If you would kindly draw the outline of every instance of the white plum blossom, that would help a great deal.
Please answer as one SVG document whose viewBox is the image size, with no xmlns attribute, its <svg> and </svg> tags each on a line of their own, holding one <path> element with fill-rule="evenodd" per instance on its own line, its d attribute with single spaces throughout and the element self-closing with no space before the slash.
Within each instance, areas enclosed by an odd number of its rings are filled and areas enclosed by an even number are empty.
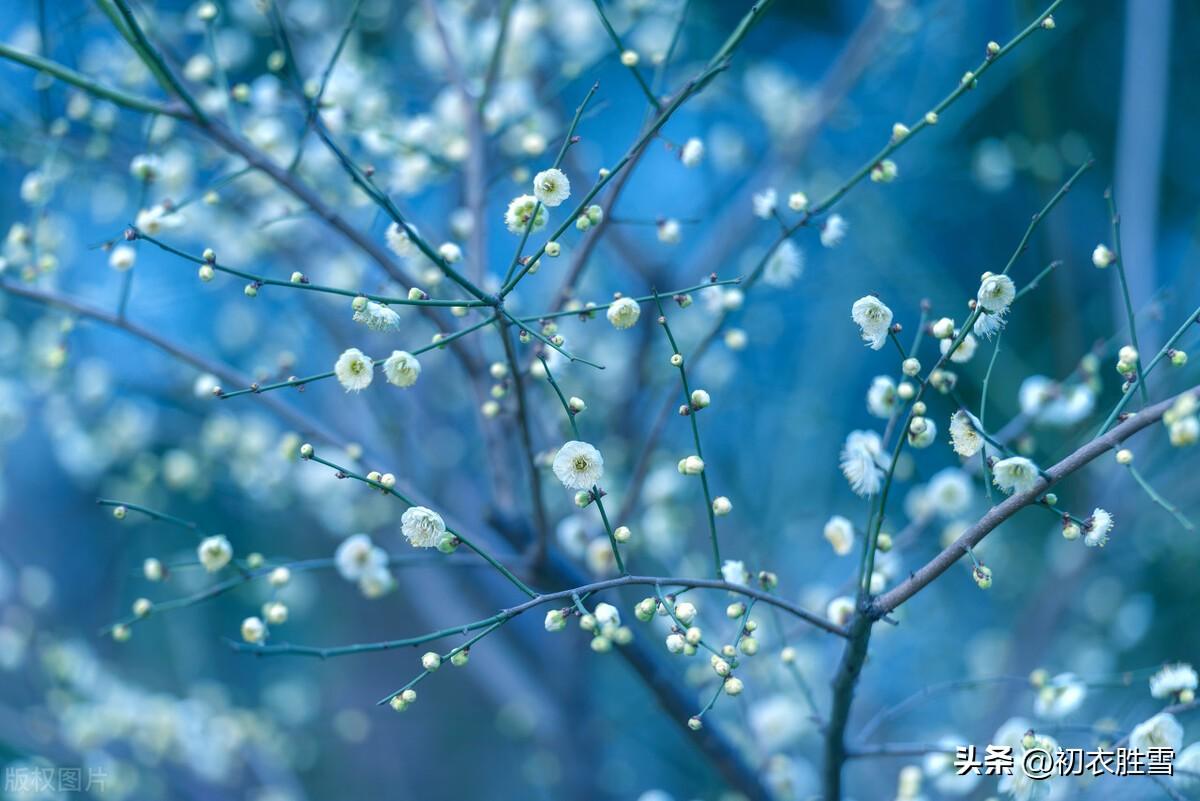
<svg viewBox="0 0 1200 801">
<path fill-rule="evenodd" d="M 1128 744 L 1130 749 L 1145 752 L 1152 748 L 1167 748 L 1178 752 L 1182 745 L 1183 729 L 1174 716 L 1169 713 L 1163 712 L 1154 716 L 1135 727 L 1130 734 Z"/>
<path fill-rule="evenodd" d="M 1166 665 L 1149 678 L 1149 684 L 1152 697 L 1161 699 L 1170 698 L 1186 690 L 1196 690 L 1198 686 L 1198 673 L 1190 664 L 1182 663 Z"/>
<path fill-rule="evenodd" d="M 876 297 L 872 295 L 867 295 L 854 302 L 851 312 L 852 320 L 860 327 L 862 340 L 868 344 L 871 349 L 878 350 L 882 348 L 886 342 L 888 334 L 893 318 L 892 310 Z"/>
<path fill-rule="evenodd" d="M 883 453 L 882 443 L 878 434 L 872 431 L 855 430 L 848 435 L 840 456 L 840 468 L 855 493 L 861 496 L 869 496 L 878 492 L 882 485 L 886 465 L 890 464 L 890 457 Z"/>
<path fill-rule="evenodd" d="M 1039 717 L 1055 720 L 1061 719 L 1071 714 L 1081 706 L 1087 695 L 1087 685 L 1073 673 L 1061 673 L 1048 680 L 1038 691 L 1034 704 L 1034 711 Z"/>
<path fill-rule="evenodd" d="M 447 532 L 445 522 L 437 512 L 422 506 L 413 506 L 406 510 L 402 516 L 401 521 L 402 533 L 413 547 L 422 548 L 436 547 Z"/>
<path fill-rule="evenodd" d="M 1100 508 L 1095 508 L 1086 525 L 1084 541 L 1088 547 L 1103 547 L 1108 541 L 1114 523 L 1112 515 L 1108 512 Z"/>
<path fill-rule="evenodd" d="M 232 560 L 233 552 L 231 544 L 224 535 L 213 535 L 202 540 L 197 549 L 198 558 L 207 572 L 215 572 L 227 565 Z"/>
<path fill-rule="evenodd" d="M 791 239 L 786 239 L 770 254 L 763 268 L 762 281 L 768 285 L 781 288 L 790 286 L 803 272 L 804 264 L 804 254 Z"/>
<path fill-rule="evenodd" d="M 405 388 L 413 386 L 417 381 L 421 372 L 421 366 L 417 358 L 405 351 L 396 350 L 386 359 L 383 365 L 383 370 L 388 382 L 398 387 Z"/>
<path fill-rule="evenodd" d="M 546 207 L 556 207 L 566 200 L 570 195 L 570 182 L 566 175 L 556 167 L 539 172 L 534 178 L 533 183 L 535 197 Z"/>
<path fill-rule="evenodd" d="M 544 205 L 539 204 L 537 198 L 532 195 L 520 195 L 512 200 L 507 208 L 505 215 L 505 224 L 509 231 L 515 234 L 523 234 L 532 219 L 531 231 L 536 232 L 546 225 L 548 214 Z"/>
<path fill-rule="evenodd" d="M 996 462 L 992 468 L 994 485 L 1009 495 L 1023 493 L 1033 488 L 1040 474 L 1035 464 L 1025 457 L 1014 456 Z"/>
<path fill-rule="evenodd" d="M 395 331 L 399 329 L 401 320 L 399 315 L 388 306 L 374 301 L 367 301 L 361 308 L 354 311 L 353 321 L 364 325 L 371 330 L 383 332 Z"/>
<path fill-rule="evenodd" d="M 972 483 L 966 474 L 958 468 L 951 467 L 942 469 L 931 477 L 926 488 L 926 497 L 936 511 L 944 517 L 951 518 L 963 514 L 970 506 L 973 496 Z"/>
<path fill-rule="evenodd" d="M 1016 293 L 1015 284 L 1007 275 L 987 273 L 983 278 L 977 294 L 977 303 L 985 310 L 993 314 L 1004 315 L 1015 298 Z"/>
<path fill-rule="evenodd" d="M 416 248 L 406 229 L 396 222 L 391 222 L 385 231 L 385 239 L 388 247 L 396 256 L 405 257 L 412 255 Z"/>
<path fill-rule="evenodd" d="M 969 414 L 962 410 L 958 410 L 951 417 L 949 429 L 953 449 L 956 453 L 965 458 L 970 458 L 980 451 L 984 444 L 984 440 L 974 425 Z"/>
<path fill-rule="evenodd" d="M 656 226 L 656 231 L 658 240 L 663 243 L 673 245 L 677 244 L 681 241 L 682 229 L 679 221 L 673 218 L 667 218 L 659 221 Z"/>
<path fill-rule="evenodd" d="M 972 333 L 967 333 L 949 357 L 950 361 L 957 363 L 964 363 L 970 361 L 975 354 L 977 347 L 977 341 Z M 953 342 L 952 338 L 941 339 L 939 344 L 941 352 L 944 355 L 948 353 Z M 956 339 L 960 332 L 956 331 L 954 339 Z"/>
<path fill-rule="evenodd" d="M 1035 375 L 1024 380 L 1018 392 L 1018 400 L 1023 414 L 1032 418 L 1039 424 L 1060 427 L 1070 427 L 1087 418 L 1095 408 L 1095 393 L 1084 383 L 1065 386 L 1045 376 Z"/>
<path fill-rule="evenodd" d="M 552 467 L 555 475 L 566 488 L 576 490 L 589 490 L 598 483 L 603 475 L 603 458 L 599 451 L 589 443 L 573 440 L 565 443 L 558 451 L 554 458 Z"/>
<path fill-rule="evenodd" d="M 748 574 L 743 561 L 737 560 L 725 560 L 721 569 L 722 577 L 725 582 L 738 585 L 745 585 L 748 578 Z"/>
<path fill-rule="evenodd" d="M 630 297 L 622 297 L 611 304 L 607 309 L 606 316 L 609 322 L 617 329 L 627 329 L 635 325 L 640 317 L 641 309 L 639 304 Z"/>
<path fill-rule="evenodd" d="M 367 573 L 387 565 L 388 557 L 384 550 L 374 545 L 369 535 L 361 532 L 350 536 L 341 542 L 335 552 L 334 561 L 339 574 L 348 581 L 358 581 Z"/>
<path fill-rule="evenodd" d="M 696 137 L 690 137 L 680 149 L 680 160 L 685 167 L 691 168 L 697 166 L 702 160 L 704 153 L 704 144 L 702 140 Z"/>
<path fill-rule="evenodd" d="M 823 536 L 830 544 L 837 555 L 844 556 L 850 553 L 853 547 L 855 539 L 855 533 L 852 523 L 845 517 L 838 515 L 834 515 L 826 523 L 823 530 Z"/>
<path fill-rule="evenodd" d="M 132 246 L 125 244 L 115 245 L 109 255 L 109 266 L 118 271 L 124 271 L 133 267 L 136 260 L 136 251 Z"/>
<path fill-rule="evenodd" d="M 828 218 L 821 229 L 819 238 L 822 245 L 827 248 L 834 248 L 841 244 L 844 240 L 848 230 L 848 222 L 839 214 L 835 213 Z"/>
<path fill-rule="evenodd" d="M 754 194 L 752 199 L 754 215 L 763 219 L 770 219 L 773 215 L 775 211 L 777 203 L 777 191 L 773 188 L 768 188 L 761 192 Z"/>
<path fill-rule="evenodd" d="M 349 348 L 340 355 L 334 366 L 334 372 L 339 382 L 347 392 L 353 391 L 358 392 L 370 385 L 374 376 L 374 361 L 356 348 Z"/>
<path fill-rule="evenodd" d="M 876 417 L 884 419 L 890 418 L 896 408 L 897 398 L 896 385 L 894 380 L 888 376 L 881 375 L 874 378 L 867 394 L 867 408 L 870 414 Z"/>
</svg>

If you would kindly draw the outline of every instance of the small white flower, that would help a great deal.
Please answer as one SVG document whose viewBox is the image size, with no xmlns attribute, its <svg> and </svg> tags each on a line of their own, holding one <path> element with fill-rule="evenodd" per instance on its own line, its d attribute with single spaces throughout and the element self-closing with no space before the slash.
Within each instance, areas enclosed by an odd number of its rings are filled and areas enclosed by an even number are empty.
<svg viewBox="0 0 1200 801">
<path fill-rule="evenodd" d="M 897 399 L 897 389 L 894 380 L 888 376 L 881 375 L 874 378 L 867 394 L 867 409 L 871 415 L 887 420 L 895 410 Z"/>
<path fill-rule="evenodd" d="M 657 237 L 661 243 L 674 245 L 680 243 L 682 230 L 679 221 L 669 217 L 658 222 L 656 226 Z"/>
<path fill-rule="evenodd" d="M 937 425 L 932 419 L 924 417 L 915 417 L 911 420 L 907 436 L 907 440 L 912 447 L 920 449 L 930 446 L 935 440 L 937 433 Z"/>
<path fill-rule="evenodd" d="M 777 203 L 777 194 L 775 188 L 767 188 L 763 192 L 754 194 L 752 199 L 754 216 L 764 219 L 770 219 L 774 213 Z"/>
<path fill-rule="evenodd" d="M 1034 705 L 1034 711 L 1039 717 L 1057 720 L 1069 715 L 1081 706 L 1087 695 L 1087 685 L 1073 673 L 1064 673 L 1055 676 L 1039 689 Z"/>
<path fill-rule="evenodd" d="M 553 461 L 553 471 L 558 479 L 566 488 L 576 490 L 589 490 L 598 483 L 603 474 L 603 458 L 599 451 L 589 443 L 573 440 L 565 443 L 558 451 Z"/>
<path fill-rule="evenodd" d="M 401 322 L 400 316 L 388 306 L 372 301 L 367 301 L 363 308 L 354 312 L 353 321 L 364 325 L 371 330 L 385 332 L 398 330 Z"/>
<path fill-rule="evenodd" d="M 997 461 L 993 466 L 993 484 L 1007 494 L 1023 493 L 1033 488 L 1039 476 L 1037 468 L 1032 461 L 1023 457 L 1016 456 Z"/>
<path fill-rule="evenodd" d="M 975 336 L 990 339 L 992 335 L 1002 330 L 1006 324 L 1005 313 L 990 313 L 982 310 L 977 317 L 972 327 L 972 330 Z"/>
<path fill-rule="evenodd" d="M 788 239 L 782 242 L 769 257 L 764 267 L 762 279 L 766 284 L 776 287 L 788 287 L 802 274 L 804 266 L 804 254 L 795 244 L 792 240 Z"/>
<path fill-rule="evenodd" d="M 1176 752 L 1181 748 L 1183 732 L 1182 728 L 1173 715 L 1166 713 L 1159 713 L 1135 727 L 1129 736 L 1129 749 L 1145 752 L 1150 748 L 1168 748 Z"/>
<path fill-rule="evenodd" d="M 118 271 L 124 271 L 133 267 L 136 260 L 136 250 L 131 246 L 125 244 L 121 244 L 114 247 L 111 252 L 109 258 L 109 266 Z"/>
<path fill-rule="evenodd" d="M 958 410 L 951 417 L 949 428 L 952 445 L 955 452 L 965 458 L 970 458 L 980 451 L 984 444 L 984 439 L 976 429 L 968 413 L 962 410 Z"/>
<path fill-rule="evenodd" d="M 852 524 L 847 518 L 837 515 L 833 515 L 824 526 L 823 536 L 831 545 L 835 553 L 839 556 L 844 556 L 850 553 L 853 547 L 855 539 L 855 532 Z"/>
<path fill-rule="evenodd" d="M 334 372 L 339 382 L 347 392 L 354 391 L 361 391 L 371 384 L 374 374 L 374 364 L 372 360 L 356 348 L 349 348 L 340 355 L 334 366 Z"/>
<path fill-rule="evenodd" d="M 198 547 L 198 559 L 208 572 L 216 572 L 225 566 L 231 561 L 233 554 L 232 546 L 224 535 L 207 536 Z"/>
<path fill-rule="evenodd" d="M 544 205 L 539 206 L 537 199 L 532 195 L 521 195 L 511 201 L 505 213 L 505 224 L 509 231 L 515 234 L 523 234 L 531 219 L 534 220 L 530 231 L 537 231 L 546 225 L 548 215 Z"/>
<path fill-rule="evenodd" d="M 820 232 L 820 241 L 823 246 L 827 248 L 834 248 L 841 244 L 844 240 L 848 229 L 848 222 L 839 214 L 833 214 L 827 219 Z"/>
<path fill-rule="evenodd" d="M 246 617 L 241 624 L 241 635 L 244 641 L 251 643 L 258 643 L 262 641 L 265 635 L 266 627 L 262 620 L 257 617 Z"/>
<path fill-rule="evenodd" d="M 1084 541 L 1088 547 L 1102 547 L 1109 541 L 1109 534 L 1113 527 L 1113 518 L 1110 513 L 1100 508 L 1095 508 L 1087 523 Z"/>
<path fill-rule="evenodd" d="M 1185 690 L 1196 690 L 1198 686 L 1198 676 L 1196 671 L 1190 664 L 1182 663 L 1166 665 L 1149 679 L 1150 690 L 1152 697 L 1161 699 L 1172 697 Z"/>
<path fill-rule="evenodd" d="M 416 247 L 406 230 L 396 222 L 391 222 L 385 231 L 385 239 L 388 247 L 396 256 L 405 257 L 412 255 Z"/>
<path fill-rule="evenodd" d="M 556 167 L 539 172 L 534 178 L 533 184 L 535 197 L 544 205 L 548 207 L 557 207 L 570 196 L 570 182 L 566 175 Z"/>
<path fill-rule="evenodd" d="M 973 498 L 973 489 L 971 481 L 965 473 L 957 468 L 951 467 L 940 470 L 931 477 L 926 489 L 926 498 L 937 512 L 947 518 L 953 518 L 967 511 Z"/>
<path fill-rule="evenodd" d="M 1092 256 L 1092 261 L 1095 267 L 1102 269 L 1106 268 L 1112 264 L 1115 259 L 1115 254 L 1105 244 L 1098 244 L 1093 251 Z"/>
<path fill-rule="evenodd" d="M 722 577 L 725 582 L 738 585 L 745 585 L 748 578 L 748 574 L 743 561 L 737 560 L 725 560 L 721 569 Z"/>
<path fill-rule="evenodd" d="M 421 370 L 421 366 L 417 358 L 405 351 L 396 350 L 384 361 L 383 370 L 388 382 L 396 386 L 404 388 L 413 386 L 418 380 Z"/>
<path fill-rule="evenodd" d="M 366 573 L 386 566 L 388 558 L 386 552 L 374 545 L 370 537 L 363 532 L 348 537 L 336 548 L 334 560 L 339 574 L 348 581 L 359 581 Z"/>
<path fill-rule="evenodd" d="M 950 361 L 957 363 L 964 363 L 970 361 L 975 354 L 977 347 L 977 341 L 972 333 L 967 333 L 961 342 L 950 356 Z M 947 338 L 940 341 L 940 350 L 943 355 L 949 352 L 951 344 L 953 343 L 953 338 Z M 955 339 L 959 332 L 955 331 Z"/>
<path fill-rule="evenodd" d="M 401 518 L 402 532 L 412 546 L 422 548 L 435 547 L 447 533 L 446 526 L 443 519 L 437 512 L 422 506 L 414 506 L 405 511 Z"/>
<path fill-rule="evenodd" d="M 996 314 L 1003 314 L 1014 300 L 1016 292 L 1014 282 L 1008 276 L 1001 274 L 987 274 L 982 280 L 977 295 L 978 304 L 987 311 Z"/>
<path fill-rule="evenodd" d="M 680 159 L 684 166 L 690 168 L 697 166 L 702 160 L 704 153 L 704 145 L 702 140 L 695 137 L 690 137 L 684 144 L 680 150 Z"/>
<path fill-rule="evenodd" d="M 641 312 L 640 305 L 630 297 L 622 297 L 608 307 L 606 314 L 608 320 L 616 329 L 628 329 L 637 323 Z"/>
<path fill-rule="evenodd" d="M 884 469 L 881 465 L 890 464 L 890 458 L 883 454 L 881 438 L 875 432 L 858 430 L 850 433 L 846 440 L 840 456 L 840 467 L 853 491 L 860 496 L 869 496 L 875 494 L 881 488 L 884 476 Z"/>
<path fill-rule="evenodd" d="M 852 320 L 860 327 L 862 340 L 875 350 L 881 349 L 887 341 L 888 334 L 893 318 L 892 310 L 876 297 L 872 295 L 867 295 L 857 300 L 852 306 Z"/>
</svg>

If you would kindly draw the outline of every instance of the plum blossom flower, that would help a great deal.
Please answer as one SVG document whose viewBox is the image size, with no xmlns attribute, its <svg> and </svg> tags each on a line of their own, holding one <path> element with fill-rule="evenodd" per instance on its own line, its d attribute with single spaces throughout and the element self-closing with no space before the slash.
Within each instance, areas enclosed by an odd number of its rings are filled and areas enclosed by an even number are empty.
<svg viewBox="0 0 1200 801">
<path fill-rule="evenodd" d="M 1145 752 L 1150 748 L 1168 748 L 1177 752 L 1180 748 L 1182 743 L 1183 729 L 1173 715 L 1164 712 L 1157 714 L 1134 728 L 1129 736 L 1129 749 Z"/>
<path fill-rule="evenodd" d="M 353 391 L 358 392 L 370 385 L 374 375 L 374 361 L 356 348 L 349 348 L 340 355 L 334 366 L 334 372 L 339 382 L 347 392 Z"/>
<path fill-rule="evenodd" d="M 1196 690 L 1198 686 L 1198 676 L 1196 670 L 1189 664 L 1183 663 L 1167 664 L 1149 679 L 1151 695 L 1155 698 L 1170 698 L 1185 690 Z"/>
<path fill-rule="evenodd" d="M 1087 522 L 1084 540 L 1085 544 L 1090 547 L 1103 547 L 1108 541 L 1114 523 L 1112 515 L 1108 512 L 1100 508 L 1096 508 Z"/>
<path fill-rule="evenodd" d="M 833 214 L 826 221 L 821 230 L 819 238 L 822 245 L 827 248 L 834 248 L 841 244 L 844 240 L 848 229 L 848 222 L 839 214 Z"/>
<path fill-rule="evenodd" d="M 362 308 L 354 311 L 352 321 L 365 325 L 369 330 L 384 332 L 399 330 L 401 320 L 399 315 L 388 306 L 374 301 L 367 301 Z"/>
<path fill-rule="evenodd" d="M 374 545 L 368 534 L 358 533 L 348 537 L 341 542 L 335 552 L 334 561 L 339 574 L 348 581 L 358 581 L 366 574 L 375 569 L 386 566 L 388 559 L 386 552 Z"/>
<path fill-rule="evenodd" d="M 535 197 L 546 207 L 556 207 L 566 200 L 570 195 L 570 183 L 565 173 L 555 167 L 537 173 L 533 182 Z"/>
<path fill-rule="evenodd" d="M 823 536 L 830 544 L 837 555 L 844 556 L 850 553 L 853 547 L 855 539 L 855 533 L 852 523 L 846 518 L 835 514 L 826 523 L 823 530 Z"/>
<path fill-rule="evenodd" d="M 840 468 L 855 493 L 861 496 L 869 496 L 875 494 L 881 488 L 884 475 L 884 465 L 890 464 L 890 458 L 883 452 L 881 439 L 878 434 L 872 431 L 857 430 L 850 433 L 846 440 L 840 456 Z"/>
<path fill-rule="evenodd" d="M 762 277 L 763 282 L 771 286 L 783 288 L 789 286 L 802 274 L 804 266 L 804 254 L 792 240 L 786 238 L 770 255 L 764 266 Z"/>
<path fill-rule="evenodd" d="M 958 410 L 951 417 L 949 428 L 953 450 L 963 458 L 970 458 L 980 451 L 984 444 L 983 438 L 976 429 L 968 413 L 962 410 Z"/>
<path fill-rule="evenodd" d="M 232 546 L 224 535 L 213 535 L 205 538 L 198 547 L 198 559 L 208 572 L 216 572 L 225 566 L 231 561 L 233 554 Z"/>
<path fill-rule="evenodd" d="M 539 205 L 537 198 L 532 195 L 520 195 L 511 201 L 505 213 L 505 224 L 509 231 L 515 234 L 523 234 L 532 219 L 531 231 L 536 231 L 545 226 L 548 216 L 544 205 Z"/>
<path fill-rule="evenodd" d="M 868 295 L 857 300 L 852 306 L 851 315 L 854 322 L 860 327 L 862 340 L 867 343 L 872 350 L 880 350 L 886 342 L 889 329 L 892 323 L 893 317 L 892 311 L 874 295 Z"/>
<path fill-rule="evenodd" d="M 576 490 L 588 490 L 597 484 L 603 475 L 603 458 L 599 451 L 589 443 L 573 440 L 565 443 L 559 450 L 554 458 L 552 467 L 555 475 L 566 488 Z"/>
<path fill-rule="evenodd" d="M 609 306 L 606 315 L 609 322 L 617 329 L 628 329 L 638 322 L 641 312 L 640 305 L 630 297 L 622 297 Z"/>
<path fill-rule="evenodd" d="M 384 361 L 383 370 L 388 382 L 398 387 L 405 388 L 413 386 L 418 380 L 421 370 L 421 366 L 417 358 L 405 351 L 396 350 Z"/>
<path fill-rule="evenodd" d="M 993 483 L 1006 494 L 1023 493 L 1033 488 L 1039 476 L 1038 470 L 1035 464 L 1027 458 L 1016 456 L 997 461 L 993 466 Z"/>
<path fill-rule="evenodd" d="M 447 533 L 445 522 L 437 512 L 422 506 L 413 506 L 405 511 L 401 520 L 402 533 L 413 547 L 424 548 L 435 547 Z"/>
</svg>

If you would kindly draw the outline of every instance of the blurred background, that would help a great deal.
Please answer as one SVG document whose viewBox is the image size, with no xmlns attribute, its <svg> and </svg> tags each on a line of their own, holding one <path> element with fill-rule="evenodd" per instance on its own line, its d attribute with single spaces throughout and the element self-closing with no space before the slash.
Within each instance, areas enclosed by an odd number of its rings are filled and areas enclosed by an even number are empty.
<svg viewBox="0 0 1200 801">
<path fill-rule="evenodd" d="M 505 354 L 490 327 L 464 340 L 474 373 L 450 349 L 424 353 L 418 385 L 348 394 L 334 381 L 217 401 L 210 389 L 326 372 L 347 346 L 375 354 L 424 346 L 438 329 L 408 308 L 399 331 L 379 334 L 351 321 L 350 299 L 265 286 L 251 299 L 232 275 L 199 282 L 195 264 L 138 241 L 133 269 L 114 269 L 112 244 L 133 221 L 189 255 L 213 247 L 223 264 L 281 280 L 297 269 L 319 284 L 403 294 L 373 260 L 286 192 L 184 123 L 122 109 L 7 61 L 0 69 L 0 211 L 6 238 L 0 272 L 0 754 L 7 776 L 76 767 L 101 798 L 241 798 L 729 799 L 751 794 L 714 755 L 723 747 L 779 799 L 816 797 L 822 739 L 804 688 L 823 715 L 841 643 L 760 606 L 761 652 L 741 669 L 747 692 L 719 701 L 702 736 L 681 726 L 713 695 L 707 659 L 668 655 L 661 628 L 632 619 L 645 587 L 605 594 L 635 630 L 632 646 L 597 655 L 575 625 L 550 635 L 536 610 L 479 642 L 465 668 L 442 667 L 403 715 L 374 703 L 418 675 L 420 648 L 319 659 L 234 653 L 241 620 L 276 598 L 290 611 L 270 640 L 330 647 L 406 637 L 488 616 L 522 597 L 477 559 L 412 551 L 398 530 L 403 505 L 295 455 L 304 440 L 336 464 L 390 473 L 539 589 L 612 573 L 596 510 L 579 510 L 543 463 L 568 436 L 560 406 L 543 380 L 525 377 L 553 564 L 538 569 L 527 553 L 536 526 L 511 381 L 485 375 Z M 1054 259 L 1063 263 L 1013 308 L 990 379 L 987 423 L 1045 466 L 1087 441 L 1121 395 L 1115 352 L 1129 341 L 1116 273 L 1092 267 L 1092 248 L 1112 239 L 1103 191 L 1114 186 L 1141 349 L 1147 360 L 1195 309 L 1200 293 L 1191 97 L 1200 19 L 1193 3 L 1068 1 L 933 125 L 898 151 L 894 183 L 861 182 L 835 208 L 849 226 L 844 243 L 825 248 L 814 225 L 796 234 L 802 274 L 744 292 L 708 290 L 667 312 L 696 385 L 714 398 L 699 420 L 710 481 L 735 507 L 719 524 L 723 556 L 778 574 L 780 594 L 818 612 L 849 590 L 858 560 L 835 555 L 821 532 L 831 514 L 865 526 L 867 509 L 838 472 L 838 453 L 849 430 L 885 428 L 864 400 L 875 376 L 900 377 L 895 352 L 864 350 L 848 313 L 855 298 L 877 292 L 911 336 L 927 299 L 934 315 L 964 318 L 982 272 L 1002 270 L 1036 211 L 1089 156 L 1097 161 L 1038 229 L 1011 272 L 1020 288 Z M 527 316 L 551 309 L 577 260 L 582 271 L 573 297 L 596 302 L 749 274 L 779 231 L 753 214 L 753 196 L 773 187 L 784 219 L 791 192 L 824 198 L 887 142 L 894 122 L 914 123 L 981 61 L 987 41 L 1007 42 L 1045 8 L 1034 2 L 778 2 L 746 38 L 727 70 L 669 120 L 620 189 L 602 192 L 603 229 L 562 236 L 563 254 L 524 279 L 509 305 Z M 985 743 L 1015 714 L 1071 745 L 1094 745 L 1094 731 L 1123 733 L 1158 709 L 1145 680 L 1163 662 L 1200 659 L 1195 572 L 1200 541 L 1106 457 L 1060 486 L 1060 505 L 1083 517 L 1102 504 L 1118 521 L 1104 550 L 1062 540 L 1055 515 L 1027 509 L 976 550 L 995 575 L 985 593 L 959 564 L 876 630 L 849 733 L 926 687 L 956 682 L 871 724 L 869 743 Z M 458 67 L 473 87 L 487 74 L 503 7 L 512 7 L 485 122 L 483 219 L 466 213 L 470 136 L 439 33 L 422 2 L 364 0 L 323 95 L 323 120 L 431 241 L 461 245 L 464 271 L 495 291 L 519 241 L 502 226 L 505 207 L 553 160 L 574 110 L 594 81 L 600 84 L 564 163 L 574 196 L 549 215 L 553 231 L 597 176 L 625 153 L 647 119 L 646 101 L 587 0 L 434 3 Z M 581 435 L 604 452 L 608 510 L 635 533 L 625 552 L 635 574 L 700 576 L 710 571 L 704 498 L 674 466 L 694 449 L 665 339 L 649 306 L 631 331 L 568 316 L 559 322 L 568 350 L 607 368 L 550 360 L 565 393 L 586 399 Z M 252 0 L 216 0 L 219 16 L 206 24 L 199 4 L 142 1 L 131 5 L 200 102 L 264 153 L 292 171 L 379 249 L 388 223 L 304 124 L 269 19 Z M 134 513 L 118 521 L 97 497 L 144 505 L 229 537 L 238 560 L 259 552 L 268 565 L 329 557 L 347 536 L 362 532 L 393 555 L 394 591 L 373 599 L 333 570 L 298 571 L 278 592 L 260 580 L 137 622 L 127 643 L 101 633 L 139 599 L 182 599 L 219 581 L 197 566 L 193 533 Z M 989 506 L 983 483 L 944 443 L 953 397 L 930 399 L 939 443 L 905 458 L 884 528 L 898 540 L 879 568 L 886 586 L 914 571 Z M 93 3 L 10 0 L 0 12 L 1 39 L 135 94 L 165 97 L 102 9 Z M 615 0 L 602 6 L 659 94 L 672 94 L 701 69 L 748 8 L 745 2 Z M 351 14 L 351 2 L 290 0 L 279 7 L 302 79 L 319 82 Z M 922 765 L 927 798 L 997 796 L 996 781 L 961 782 L 918 755 L 849 762 L 846 781 L 854 798 L 893 798 L 902 766 Z M 1156 490 L 1194 518 L 1200 498 L 1190 458 L 1155 425 L 1135 442 L 1138 468 Z M 1147 779 L 1058 785 L 1055 797 L 1161 798 Z M 1056 708 L 1024 681 L 1032 669 L 1074 674 L 1086 697 Z M 960 399 L 976 411 L 995 339 L 957 370 Z M 394 255 L 434 298 L 461 296 L 417 253 Z M 1195 384 L 1196 368 L 1162 366 L 1149 383 L 1156 399 Z M 706 627 L 730 637 L 721 593 L 694 594 Z M 68 798 L 87 793 L 20 782 L 6 798 Z M 703 160 L 687 168 L 679 150 L 693 136 L 704 142 Z M 143 577 L 148 556 L 173 568 L 163 583 Z"/>
</svg>

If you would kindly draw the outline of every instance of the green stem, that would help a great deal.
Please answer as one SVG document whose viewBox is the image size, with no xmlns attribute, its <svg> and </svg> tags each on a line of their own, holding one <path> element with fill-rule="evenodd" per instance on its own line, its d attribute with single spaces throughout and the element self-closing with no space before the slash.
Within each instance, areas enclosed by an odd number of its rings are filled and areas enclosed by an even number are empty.
<svg viewBox="0 0 1200 801">
<path fill-rule="evenodd" d="M 1143 373 L 1141 353 L 1137 337 L 1135 317 L 1133 309 L 1126 276 L 1120 241 L 1120 219 L 1115 203 L 1114 194 L 1110 186 L 1105 192 L 1105 197 L 1107 204 L 1111 223 L 1115 261 L 1124 303 L 1132 346 L 1139 353 L 1135 365 L 1137 379 L 1136 384 L 1144 407 L 1149 401 Z"/>
</svg>

